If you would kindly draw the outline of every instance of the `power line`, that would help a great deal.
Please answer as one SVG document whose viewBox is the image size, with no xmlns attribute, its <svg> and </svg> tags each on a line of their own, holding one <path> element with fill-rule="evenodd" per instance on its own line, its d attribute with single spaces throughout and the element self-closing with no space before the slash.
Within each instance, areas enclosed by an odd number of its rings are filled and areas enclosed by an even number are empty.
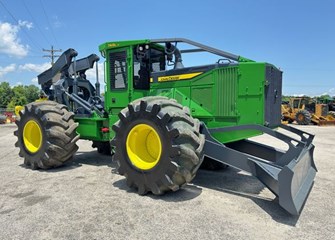
<svg viewBox="0 0 335 240">
<path fill-rule="evenodd" d="M 56 55 L 53 53 L 58 52 L 62 52 L 62 50 L 60 49 L 54 49 L 52 45 L 51 48 L 52 49 L 43 49 L 44 52 L 50 52 L 50 55 L 45 55 L 42 57 L 47 57 L 51 58 L 51 65 L 55 64 L 54 63 L 54 59 L 55 57 L 59 57 L 61 55 Z"/>
<path fill-rule="evenodd" d="M 57 40 L 53 31 L 53 29 L 51 25 L 47 14 L 43 4 L 42 1 L 43 0 L 40 0 L 40 3 L 44 14 L 46 18 L 48 24 L 50 28 L 51 34 L 52 35 L 54 39 L 56 44 L 59 45 Z"/>
<path fill-rule="evenodd" d="M 22 0 L 24 6 L 31 18 L 35 24 L 37 28 L 45 40 L 51 45 L 51 43 L 46 37 L 40 28 L 37 22 L 34 18 L 27 6 L 24 0 Z"/>
<path fill-rule="evenodd" d="M 20 25 L 20 23 L 19 22 L 13 14 L 9 11 L 1 0 L 0 1 L 0 3 L 5 10 L 12 18 L 16 23 L 19 27 Z M 23 31 L 31 42 L 32 43 L 36 46 L 35 47 L 39 48 L 40 49 L 42 48 L 39 44 L 32 39 L 28 33 L 23 27 L 22 29 Z"/>
</svg>

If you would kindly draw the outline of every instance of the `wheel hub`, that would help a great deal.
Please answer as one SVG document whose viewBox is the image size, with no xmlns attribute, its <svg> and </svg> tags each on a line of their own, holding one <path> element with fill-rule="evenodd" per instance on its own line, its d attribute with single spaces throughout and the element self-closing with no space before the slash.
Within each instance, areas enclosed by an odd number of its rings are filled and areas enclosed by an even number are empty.
<svg viewBox="0 0 335 240">
<path fill-rule="evenodd" d="M 301 121 L 305 120 L 304 119 L 304 115 L 303 114 L 299 114 L 298 119 Z"/>
<path fill-rule="evenodd" d="M 155 167 L 159 161 L 161 156 L 162 150 L 162 146 L 160 138 L 156 130 L 152 127 L 147 124 L 138 124 L 132 128 L 127 137 L 126 144 L 127 153 L 130 160 L 133 165 L 138 168 L 142 170 L 149 170 Z"/>
<path fill-rule="evenodd" d="M 23 139 L 24 145 L 27 150 L 32 153 L 36 153 L 41 147 L 42 143 L 42 133 L 41 129 L 39 125 L 36 121 L 32 120 L 29 120 L 25 125 L 23 131 Z"/>
</svg>

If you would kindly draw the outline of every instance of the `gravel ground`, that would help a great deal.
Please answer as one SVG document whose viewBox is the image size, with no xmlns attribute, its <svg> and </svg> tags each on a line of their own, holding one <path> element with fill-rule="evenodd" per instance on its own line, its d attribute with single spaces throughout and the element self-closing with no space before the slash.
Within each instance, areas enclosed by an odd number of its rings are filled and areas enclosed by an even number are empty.
<svg viewBox="0 0 335 240">
<path fill-rule="evenodd" d="M 299 126 L 299 128 L 316 135 L 314 142 L 316 147 L 314 155 L 318 171 L 313 189 L 303 210 L 300 217 L 290 216 L 279 207 L 272 193 L 268 190 L 255 178 L 232 168 L 215 172 L 200 170 L 192 184 L 185 186 L 182 190 L 156 197 L 152 195 L 140 196 L 134 191 L 127 188 L 124 177 L 117 174 L 111 157 L 101 155 L 91 148 L 91 142 L 79 140 L 79 149 L 73 161 L 60 168 L 47 171 L 35 171 L 25 168 L 23 161 L 18 155 L 18 149 L 13 146 L 17 138 L 13 135 L 16 125 L 12 124 L 0 126 L 0 239 L 262 239 L 334 239 L 335 221 L 335 173 L 335 127 Z M 261 136 L 258 140 L 270 142 L 269 138 Z"/>
</svg>

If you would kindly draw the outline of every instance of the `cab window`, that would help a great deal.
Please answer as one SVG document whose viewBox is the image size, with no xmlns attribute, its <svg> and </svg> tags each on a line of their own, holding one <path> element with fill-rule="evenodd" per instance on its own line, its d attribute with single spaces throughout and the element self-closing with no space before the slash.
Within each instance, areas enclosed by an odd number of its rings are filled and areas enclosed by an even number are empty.
<svg viewBox="0 0 335 240">
<path fill-rule="evenodd" d="M 134 53 L 133 60 L 134 64 L 133 69 L 133 74 L 134 88 L 137 89 L 147 90 L 150 89 L 150 82 L 151 72 L 165 71 L 165 57 L 164 52 L 153 48 L 151 49 L 145 49 L 145 46 L 138 46 L 134 47 Z"/>
<path fill-rule="evenodd" d="M 126 51 L 121 51 L 123 52 L 114 52 L 110 53 L 109 57 L 110 67 L 110 75 L 111 89 L 126 89 L 127 87 L 127 66 Z"/>
</svg>

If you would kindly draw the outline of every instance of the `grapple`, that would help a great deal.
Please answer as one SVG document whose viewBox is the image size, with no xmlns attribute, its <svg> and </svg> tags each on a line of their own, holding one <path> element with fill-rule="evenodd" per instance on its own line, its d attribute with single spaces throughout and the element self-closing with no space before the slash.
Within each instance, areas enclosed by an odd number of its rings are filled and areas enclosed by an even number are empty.
<svg viewBox="0 0 335 240">
<path fill-rule="evenodd" d="M 203 126 L 203 133 L 206 137 L 205 150 L 205 155 L 213 159 L 250 173 L 256 177 L 278 197 L 279 201 L 279 205 L 292 215 L 299 215 L 305 203 L 312 188 L 314 180 L 317 170 L 315 166 L 313 156 L 314 146 L 312 143 L 314 135 L 305 132 L 289 126 L 281 125 L 280 127 L 299 136 L 301 140 L 298 140 L 280 132 L 260 125 L 243 125 L 239 126 L 209 129 Z M 247 140 L 243 140 L 227 144 L 222 144 L 213 137 L 212 134 L 243 130 L 252 130 L 260 131 L 287 143 L 289 147 L 286 152 L 264 144 L 254 142 Z"/>
</svg>

